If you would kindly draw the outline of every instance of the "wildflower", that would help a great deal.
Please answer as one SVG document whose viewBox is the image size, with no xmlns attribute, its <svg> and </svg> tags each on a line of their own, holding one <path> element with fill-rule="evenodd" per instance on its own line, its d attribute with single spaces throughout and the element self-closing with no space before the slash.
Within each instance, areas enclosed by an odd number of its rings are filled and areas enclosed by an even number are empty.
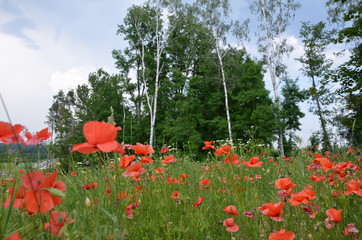
<svg viewBox="0 0 362 240">
<path fill-rule="evenodd" d="M 353 223 L 349 223 L 344 230 L 343 233 L 345 236 L 349 236 L 351 232 L 352 234 L 353 232 L 354 237 L 353 235 L 353 239 L 357 240 L 358 238 L 357 239 L 357 234 L 359 231 L 355 226 Z"/>
<path fill-rule="evenodd" d="M 316 191 L 309 190 L 311 189 L 311 186 L 307 186 L 300 192 L 296 193 L 292 193 L 291 198 L 291 199 L 287 200 L 294 206 L 299 206 L 301 203 L 308 204 L 310 200 L 315 200 L 313 199 L 318 198 L 314 195 Z"/>
<path fill-rule="evenodd" d="M 73 146 L 71 152 L 77 151 L 84 154 L 88 154 L 100 151 L 105 152 L 111 152 L 116 150 L 119 148 L 120 144 L 115 140 L 118 134 L 117 129 L 115 126 L 109 123 L 95 121 L 91 121 L 84 124 L 83 128 L 84 136 L 87 142 L 81 144 L 77 144 Z"/>
<path fill-rule="evenodd" d="M 341 222 L 342 218 L 342 213 L 343 209 L 339 210 L 334 209 L 336 208 L 332 208 L 327 210 L 326 209 L 326 213 L 329 220 L 335 223 L 337 223 Z"/>
<path fill-rule="evenodd" d="M 24 142 L 23 138 L 19 135 L 21 131 L 22 131 L 26 128 L 25 127 L 19 124 L 16 124 L 13 126 L 9 123 L 1 121 L 0 122 L 0 142 L 2 142 L 5 144 L 18 143 L 18 142 L 23 144 Z"/>
<path fill-rule="evenodd" d="M 142 155 L 146 155 L 152 153 L 154 153 L 154 149 L 149 145 L 144 145 L 140 143 L 137 142 L 136 145 L 132 145 L 131 148 L 134 150 L 135 154 Z"/>
<path fill-rule="evenodd" d="M 135 178 L 139 178 L 140 176 L 146 172 L 146 169 L 142 168 L 142 162 L 138 162 L 129 166 L 126 171 L 122 173 L 122 176 L 127 177 Z"/>
<path fill-rule="evenodd" d="M 295 188 L 298 186 L 294 184 L 293 184 L 290 179 L 289 177 L 285 178 L 282 178 L 277 180 L 275 184 L 275 187 L 279 189 L 286 190 L 290 189 L 291 188 Z"/>
<path fill-rule="evenodd" d="M 163 147 L 162 149 L 161 147 L 160 153 L 164 154 L 165 153 L 169 152 L 169 148 L 167 147 Z"/>
<path fill-rule="evenodd" d="M 122 169 L 126 169 L 131 163 L 134 160 L 135 156 L 136 155 L 130 155 L 132 156 L 126 155 L 125 155 L 121 157 L 120 160 L 120 166 L 118 166 Z"/>
<path fill-rule="evenodd" d="M 157 173 L 165 173 L 163 168 L 159 167 L 161 168 L 156 168 L 154 171 Z"/>
<path fill-rule="evenodd" d="M 342 213 L 343 209 L 339 210 L 333 209 L 335 208 L 331 208 L 331 209 L 326 210 L 327 218 L 325 220 L 325 225 L 328 229 L 332 229 L 335 226 L 334 223 L 337 223 L 341 222 L 342 218 Z"/>
<path fill-rule="evenodd" d="M 16 232 L 12 234 L 11 235 L 4 238 L 3 240 L 21 240 L 21 237 L 19 233 L 17 232 Z"/>
<path fill-rule="evenodd" d="M 170 156 L 166 156 L 163 158 L 165 159 L 160 162 L 163 164 L 173 163 L 177 161 L 176 157 L 175 159 L 173 155 L 168 155 Z"/>
<path fill-rule="evenodd" d="M 27 132 L 25 134 L 26 139 L 27 137 L 27 142 L 26 140 L 25 145 L 36 145 L 40 143 L 40 142 L 45 140 L 51 137 L 52 135 L 52 133 L 48 131 L 48 128 L 46 128 L 38 132 L 33 136 L 31 133 Z"/>
<path fill-rule="evenodd" d="M 75 221 L 72 219 L 68 219 L 67 214 L 66 212 L 52 211 L 50 215 L 50 222 L 44 223 L 44 229 L 49 232 L 53 234 L 57 237 L 62 237 L 59 235 L 63 227 L 67 224 L 73 223 Z"/>
<path fill-rule="evenodd" d="M 227 164 L 237 164 L 241 161 L 237 159 L 239 158 L 238 157 L 237 154 L 231 154 L 233 155 L 228 155 L 225 159 L 224 157 L 224 162 Z"/>
<path fill-rule="evenodd" d="M 206 178 L 206 179 L 201 180 L 199 183 L 201 185 L 208 185 L 212 182 L 210 180 Z"/>
<path fill-rule="evenodd" d="M 259 162 L 259 157 L 251 157 L 249 161 L 247 162 L 243 162 L 243 164 L 244 164 L 248 167 L 255 167 L 262 166 L 263 164 L 263 162 Z"/>
<path fill-rule="evenodd" d="M 50 210 L 56 206 L 62 203 L 62 198 L 57 195 L 61 195 L 65 192 L 66 188 L 64 183 L 60 181 L 55 181 L 57 176 L 57 170 L 48 177 L 46 177 L 43 173 L 38 171 L 34 171 L 25 174 L 22 178 L 22 182 L 23 186 L 27 189 L 24 196 L 27 211 L 32 214 L 40 211 L 42 213 L 46 212 Z"/>
<path fill-rule="evenodd" d="M 321 175 L 322 176 L 313 175 L 309 177 L 311 178 L 310 179 L 311 181 L 320 182 L 324 181 L 326 178 L 325 176 Z"/>
<path fill-rule="evenodd" d="M 125 210 L 127 214 L 127 218 L 130 219 L 134 218 L 133 217 L 133 210 L 138 207 L 139 207 L 138 201 L 136 201 L 136 202 L 127 206 Z"/>
<path fill-rule="evenodd" d="M 228 206 L 223 209 L 224 212 L 228 213 L 232 216 L 240 216 L 237 212 L 237 208 L 235 206 L 231 205 Z"/>
<path fill-rule="evenodd" d="M 232 149 L 229 145 L 224 145 L 220 148 L 218 148 L 216 149 L 214 154 L 217 156 L 226 155 L 226 154 L 230 154 L 230 153 Z"/>
<path fill-rule="evenodd" d="M 177 199 L 179 197 L 180 193 L 181 192 L 175 191 L 171 193 L 170 197 L 174 199 Z"/>
<path fill-rule="evenodd" d="M 128 197 L 127 196 L 127 195 L 125 191 L 121 191 L 118 195 L 117 193 L 117 200 L 122 200 Z"/>
<path fill-rule="evenodd" d="M 27 210 L 26 209 L 26 201 L 25 197 L 26 193 L 26 187 L 22 185 L 17 189 L 17 190 L 15 194 L 15 198 L 13 203 L 12 208 L 21 209 Z M 10 207 L 11 201 L 14 195 L 14 193 L 16 189 L 15 187 L 11 187 L 8 191 L 9 191 L 8 197 L 6 201 L 3 203 L 3 207 Z"/>
<path fill-rule="evenodd" d="M 248 211 L 244 211 L 243 214 L 245 216 L 249 218 L 254 218 L 254 215 L 252 211 L 250 210 L 246 210 Z"/>
<path fill-rule="evenodd" d="M 94 182 L 92 182 L 88 184 L 83 185 L 85 186 L 83 187 L 87 190 L 93 189 L 97 187 L 98 187 L 98 183 Z"/>
<path fill-rule="evenodd" d="M 153 164 L 154 160 L 152 160 L 150 156 L 142 156 L 141 158 L 141 162 L 144 163 Z"/>
<path fill-rule="evenodd" d="M 234 218 L 227 218 L 229 219 L 225 219 L 223 222 L 223 225 L 226 226 L 226 231 L 231 232 L 237 232 L 239 230 L 239 226 L 234 223 Z"/>
<path fill-rule="evenodd" d="M 268 240 L 293 240 L 295 238 L 295 234 L 292 232 L 286 232 L 286 230 L 284 229 L 280 229 L 282 230 L 273 233 L 269 235 Z"/>
<path fill-rule="evenodd" d="M 349 194 L 354 193 L 362 197 L 362 189 L 360 189 L 361 185 L 362 185 L 362 181 L 358 181 L 358 180 L 353 179 L 349 181 L 346 185 L 347 191 L 343 194 L 347 195 L 351 195 Z"/>
<path fill-rule="evenodd" d="M 208 149 L 212 149 L 215 147 L 212 145 L 212 141 L 204 141 L 204 145 L 206 145 L 201 149 L 203 150 Z"/>
<path fill-rule="evenodd" d="M 284 220 L 281 216 L 283 212 L 284 203 L 282 202 L 278 203 L 270 202 L 271 203 L 266 203 L 262 205 L 263 206 L 258 208 L 264 215 L 269 216 L 272 220 L 277 221 L 282 221 Z"/>
<path fill-rule="evenodd" d="M 204 198 L 199 196 L 196 202 L 193 202 L 194 208 L 196 208 L 200 205 L 201 205 L 204 199 Z"/>
<path fill-rule="evenodd" d="M 315 218 L 316 214 L 319 210 L 319 206 L 318 205 L 310 206 L 312 205 L 309 205 L 301 207 L 310 218 Z"/>
<path fill-rule="evenodd" d="M 105 195 L 109 198 L 111 197 L 111 192 L 112 192 L 111 188 L 107 188 L 105 191 Z"/>
</svg>

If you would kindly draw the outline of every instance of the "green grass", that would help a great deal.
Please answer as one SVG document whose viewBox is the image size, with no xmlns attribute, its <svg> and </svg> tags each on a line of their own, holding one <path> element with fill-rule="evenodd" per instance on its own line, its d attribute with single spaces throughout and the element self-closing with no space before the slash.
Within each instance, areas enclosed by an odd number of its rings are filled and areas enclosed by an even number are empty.
<svg viewBox="0 0 362 240">
<path fill-rule="evenodd" d="M 296 234 L 296 239 L 352 239 L 341 234 L 348 223 L 354 223 L 357 228 L 362 230 L 362 198 L 356 194 L 344 195 L 346 179 L 361 177 L 360 172 L 352 171 L 354 175 L 337 180 L 338 184 L 333 186 L 324 182 L 311 182 L 309 178 L 312 174 L 305 168 L 314 158 L 312 153 L 295 154 L 289 164 L 284 160 L 269 162 L 268 156 L 247 152 L 238 158 L 248 161 L 250 156 L 259 156 L 264 163 L 261 167 L 249 168 L 242 165 L 230 165 L 223 162 L 223 156 L 210 158 L 208 162 L 192 162 L 188 156 L 176 156 L 179 161 L 163 166 L 160 162 L 161 156 L 154 156 L 155 163 L 150 165 L 144 163 L 147 173 L 141 176 L 142 181 L 133 181 L 122 176 L 123 169 L 109 167 L 109 163 L 87 168 L 74 168 L 78 176 L 73 176 L 68 173 L 58 174 L 57 180 L 63 181 L 67 186 L 66 195 L 61 204 L 52 209 L 67 212 L 69 218 L 74 219 L 74 223 L 68 225 L 62 230 L 64 239 L 155 239 L 239 239 L 252 240 L 267 239 L 270 234 L 283 228 Z M 296 207 L 286 202 L 282 216 L 285 220 L 277 223 L 261 213 L 258 209 L 262 204 L 270 202 L 280 202 L 274 182 L 283 177 L 289 177 L 298 186 L 292 192 L 299 192 L 310 183 L 318 198 L 309 203 L 320 208 L 315 218 L 311 219 L 300 207 Z M 43 223 L 48 222 L 49 212 L 32 216 L 21 210 L 2 207 L 0 213 L 1 224 L 7 228 L 1 230 L 2 237 L 18 231 L 24 239 L 54 239 L 53 235 L 44 230 Z M 226 219 L 232 217 L 222 209 L 229 205 L 236 206 L 240 215 L 234 217 L 236 223 L 240 228 L 238 232 L 228 233 L 222 223 Z M 343 209 L 342 221 L 330 230 L 324 226 L 326 215 L 325 211 L 330 208 Z M 16 182 L 0 185 L 1 193 L 0 199 L 3 203 L 7 197 L 7 188 L 21 185 L 21 174 L 13 170 L 13 176 L 7 176 L 16 178 Z M 360 166 L 357 155 L 347 155 L 343 153 L 330 161 L 336 162 L 350 161 Z M 138 200 L 139 206 L 133 210 L 134 218 L 128 219 L 125 208 Z M 185 179 L 183 183 L 168 183 L 167 178 L 172 177 L 179 178 L 180 174 L 188 174 L 189 178 Z M 87 190 L 82 186 L 95 181 L 99 186 L 91 190 Z M 199 196 L 204 197 L 204 202 L 195 209 L 193 204 Z M 206 178 L 211 179 L 210 186 L 200 186 L 199 181 Z M 241 214 L 248 210 L 253 211 L 255 217 L 251 219 Z M 180 191 L 179 200 L 169 197 L 173 191 Z M 127 198 L 119 200 L 117 195 L 123 191 L 127 192 Z M 160 174 L 153 171 L 159 167 L 164 167 L 166 174 Z M 335 197 L 330 196 L 335 190 L 340 190 L 342 195 Z M 91 201 L 91 206 L 85 206 L 86 197 Z M 107 188 L 111 188 L 110 197 L 105 194 Z M 324 175 L 333 174 L 332 169 L 329 173 L 320 172 Z M 246 180 L 249 176 L 255 180 Z M 204 171 L 207 166 L 210 171 Z M 118 158 L 114 163 L 118 165 Z M 254 176 L 261 175 L 260 179 Z"/>
</svg>

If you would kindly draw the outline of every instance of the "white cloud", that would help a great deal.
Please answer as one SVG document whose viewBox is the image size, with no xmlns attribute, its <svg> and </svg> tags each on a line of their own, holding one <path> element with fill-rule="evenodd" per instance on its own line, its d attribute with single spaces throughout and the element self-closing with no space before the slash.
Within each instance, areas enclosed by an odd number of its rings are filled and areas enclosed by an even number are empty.
<svg viewBox="0 0 362 240">
<path fill-rule="evenodd" d="M 57 93 L 60 90 L 68 91 L 68 90 L 76 88 L 79 85 L 86 84 L 88 80 L 88 76 L 90 72 L 94 72 L 96 68 L 89 66 L 82 66 L 80 67 L 72 68 L 67 70 L 63 72 L 61 71 L 57 71 L 51 74 L 50 81 L 51 88 L 53 95 Z"/>
</svg>

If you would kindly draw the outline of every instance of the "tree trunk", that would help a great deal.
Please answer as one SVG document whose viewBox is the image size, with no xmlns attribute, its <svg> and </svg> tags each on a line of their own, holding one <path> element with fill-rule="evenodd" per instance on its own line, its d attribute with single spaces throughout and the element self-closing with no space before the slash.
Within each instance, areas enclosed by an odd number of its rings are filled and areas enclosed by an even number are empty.
<svg viewBox="0 0 362 240">
<path fill-rule="evenodd" d="M 222 57 L 220 51 L 219 46 L 216 46 L 216 49 L 220 66 L 224 91 L 225 104 L 227 121 L 228 127 L 228 132 L 231 145 L 233 145 L 232 131 L 231 124 L 229 109 L 228 98 L 228 94 L 227 89 L 225 76 L 223 64 Z"/>
<path fill-rule="evenodd" d="M 317 90 L 315 80 L 313 75 L 312 78 L 312 84 L 313 88 L 315 91 L 314 99 L 315 99 L 317 107 L 317 113 L 319 117 L 319 119 L 321 123 L 323 138 L 323 145 L 326 145 L 322 147 L 325 148 L 329 150 L 331 149 L 331 145 L 330 143 L 329 136 L 328 132 L 326 128 L 326 123 L 324 118 L 323 115 L 320 103 L 318 92 Z"/>
</svg>

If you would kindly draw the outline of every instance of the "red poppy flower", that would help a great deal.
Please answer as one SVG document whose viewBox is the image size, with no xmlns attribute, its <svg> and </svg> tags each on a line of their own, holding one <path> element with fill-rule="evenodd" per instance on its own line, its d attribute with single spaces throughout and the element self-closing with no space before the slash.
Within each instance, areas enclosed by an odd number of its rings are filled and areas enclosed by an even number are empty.
<svg viewBox="0 0 362 240">
<path fill-rule="evenodd" d="M 244 162 L 242 163 L 246 165 L 244 166 L 251 167 L 255 167 L 262 166 L 263 164 L 263 162 L 259 162 L 259 157 L 251 157 L 249 161 L 248 162 Z"/>
<path fill-rule="evenodd" d="M 325 158 L 321 158 L 321 160 L 319 161 L 324 171 L 324 172 L 328 172 L 332 167 L 333 169 L 334 163 L 329 161 L 329 160 Z"/>
<path fill-rule="evenodd" d="M 220 148 L 217 148 L 215 151 L 214 155 L 219 156 L 223 155 L 230 154 L 232 149 L 229 145 L 224 145 Z"/>
<path fill-rule="evenodd" d="M 333 208 L 326 210 L 327 218 L 327 219 L 335 223 L 337 223 L 341 222 L 342 218 L 342 213 L 343 209 L 337 210 L 334 208 Z"/>
<path fill-rule="evenodd" d="M 286 232 L 286 230 L 284 229 L 280 229 L 282 230 L 273 233 L 269 235 L 268 240 L 293 240 L 295 238 L 295 234 L 292 232 Z"/>
<path fill-rule="evenodd" d="M 24 142 L 23 138 L 19 135 L 21 131 L 23 131 L 25 127 L 19 124 L 16 124 L 13 126 L 9 123 L 1 121 L 0 122 L 0 142 L 2 142 L 5 144 L 19 143 L 23 144 Z"/>
<path fill-rule="evenodd" d="M 62 191 L 60 192 L 65 192 L 66 188 L 65 184 L 60 181 L 55 181 L 57 176 L 57 170 L 47 178 L 42 172 L 36 171 L 34 172 L 30 172 L 25 174 L 22 178 L 22 182 L 23 186 L 27 188 L 26 194 L 25 196 L 27 212 L 32 213 L 36 213 L 40 211 L 42 213 L 46 212 L 50 210 L 55 206 L 62 203 L 62 198 L 51 194 L 52 189 L 56 189 Z"/>
<path fill-rule="evenodd" d="M 26 209 L 26 201 L 25 197 L 26 193 L 26 187 L 25 187 L 22 185 L 17 189 L 15 198 L 13 203 L 12 208 L 21 209 Z M 16 188 L 12 187 L 7 191 L 9 191 L 7 200 L 3 203 L 3 207 L 10 207 L 11 202 L 14 194 L 15 189 Z"/>
<path fill-rule="evenodd" d="M 38 132 L 37 132 L 33 137 L 31 133 L 27 132 L 25 134 L 27 141 L 26 140 L 25 145 L 36 145 L 40 143 L 42 141 L 49 139 L 52 135 L 52 133 L 48 131 L 48 128 L 46 128 L 42 130 Z"/>
<path fill-rule="evenodd" d="M 234 223 L 234 218 L 227 218 L 229 219 L 225 219 L 223 222 L 223 225 L 226 226 L 226 231 L 231 232 L 237 232 L 239 230 L 239 226 Z"/>
<path fill-rule="evenodd" d="M 288 178 L 282 178 L 277 180 L 275 186 L 276 188 L 284 190 L 287 190 L 291 188 L 295 188 L 298 186 L 294 184 L 293 184 L 290 179 L 290 177 L 286 177 Z"/>
<path fill-rule="evenodd" d="M 121 191 L 117 196 L 117 200 L 122 200 L 126 198 L 127 198 L 127 193 L 125 191 Z"/>
<path fill-rule="evenodd" d="M 199 196 L 196 202 L 193 202 L 194 208 L 196 208 L 200 205 L 201 205 L 204 199 L 204 198 Z"/>
<path fill-rule="evenodd" d="M 228 206 L 223 209 L 224 211 L 224 212 L 228 213 L 233 216 L 240 216 L 237 212 L 237 208 L 235 206 L 231 205 Z"/>
<path fill-rule="evenodd" d="M 355 236 L 356 234 L 355 239 L 357 240 L 357 234 L 359 231 L 355 226 L 353 223 L 349 223 L 344 230 L 343 233 L 345 236 L 349 236 L 351 234 L 349 233 L 354 233 Z"/>
<path fill-rule="evenodd" d="M 239 158 L 238 157 L 237 154 L 231 154 L 233 155 L 228 155 L 224 160 L 225 163 L 228 164 L 237 164 L 241 161 L 237 159 Z"/>
<path fill-rule="evenodd" d="M 310 218 L 315 218 L 316 215 L 320 208 L 318 205 L 309 205 L 301 207 Z"/>
<path fill-rule="evenodd" d="M 281 216 L 283 212 L 284 203 L 283 202 L 277 203 L 272 202 L 264 204 L 263 203 L 262 207 L 257 208 L 265 215 L 268 216 L 273 220 L 276 221 L 282 221 L 284 220 Z"/>
<path fill-rule="evenodd" d="M 131 163 L 134 160 L 135 156 L 136 155 L 127 156 L 129 155 L 125 155 L 121 157 L 120 162 L 120 166 L 118 166 L 122 169 L 126 169 Z"/>
<path fill-rule="evenodd" d="M 83 185 L 85 186 L 83 187 L 87 190 L 93 189 L 99 186 L 98 185 L 96 182 L 92 182 L 88 184 Z"/>
<path fill-rule="evenodd" d="M 325 180 L 327 178 L 325 176 L 321 175 L 322 176 L 313 175 L 311 177 L 310 175 L 310 180 L 316 182 L 321 182 Z"/>
<path fill-rule="evenodd" d="M 180 174 L 180 177 L 179 175 L 180 180 L 186 179 L 190 177 L 189 176 L 188 174 Z"/>
<path fill-rule="evenodd" d="M 167 180 L 168 184 L 179 183 L 179 180 L 175 177 L 171 177 L 167 178 Z"/>
<path fill-rule="evenodd" d="M 146 155 L 152 153 L 154 153 L 154 149 L 149 145 L 144 145 L 140 143 L 137 142 L 136 145 L 131 145 L 131 148 L 134 150 L 135 154 L 142 155 Z"/>
<path fill-rule="evenodd" d="M 245 211 L 244 210 L 243 215 L 249 218 L 254 218 L 253 212 L 249 210 Z"/>
<path fill-rule="evenodd" d="M 128 167 L 126 171 L 122 173 L 122 176 L 126 177 L 137 178 L 138 178 L 147 171 L 146 169 L 142 168 L 142 162 L 138 162 L 133 164 L 132 164 Z"/>
<path fill-rule="evenodd" d="M 362 197 L 362 189 L 360 189 L 361 185 L 362 185 L 362 181 L 358 181 L 358 180 L 353 179 L 349 181 L 346 185 L 347 191 L 343 194 L 347 195 L 351 195 L 349 194 L 354 193 Z"/>
<path fill-rule="evenodd" d="M 136 201 L 136 202 L 127 206 L 125 210 L 127 214 L 127 218 L 130 219 L 134 218 L 133 217 L 133 210 L 138 207 L 139 207 L 138 201 Z"/>
<path fill-rule="evenodd" d="M 212 145 L 212 141 L 204 141 L 204 145 L 206 145 L 201 149 L 204 150 L 208 149 L 212 149 L 215 147 Z"/>
<path fill-rule="evenodd" d="M 308 204 L 310 200 L 313 200 L 317 198 L 315 195 L 315 193 L 316 191 L 309 190 L 313 187 L 311 186 L 306 186 L 301 192 L 293 193 L 292 192 L 291 199 L 287 200 L 294 206 L 299 206 L 301 203 Z"/>
<path fill-rule="evenodd" d="M 78 151 L 84 154 L 88 154 L 100 151 L 105 152 L 111 152 L 119 149 L 119 144 L 116 140 L 118 132 L 116 127 L 110 123 L 94 121 L 91 121 L 84 124 L 83 129 L 84 135 L 87 141 L 87 142 L 81 144 L 77 144 L 73 146 L 71 152 Z"/>
<path fill-rule="evenodd" d="M 207 179 L 203 179 L 198 183 L 201 185 L 208 185 L 212 182 L 210 180 L 206 178 Z"/>
<path fill-rule="evenodd" d="M 67 224 L 73 223 L 75 221 L 72 219 L 68 219 L 67 214 L 66 212 L 52 211 L 51 210 L 50 218 L 50 222 L 44 223 L 44 229 L 49 232 L 53 234 L 57 237 L 61 237 L 59 234 L 63 227 Z"/>
<path fill-rule="evenodd" d="M 162 153 L 163 154 L 168 152 L 169 150 L 169 148 L 167 147 L 163 147 L 162 149 L 161 147 L 160 153 Z"/>
<path fill-rule="evenodd" d="M 153 164 L 154 163 L 154 159 L 153 161 L 150 156 L 143 156 L 142 155 L 141 160 L 142 163 Z"/>
<path fill-rule="evenodd" d="M 165 173 L 164 169 L 160 167 L 161 168 L 156 168 L 154 171 L 157 173 Z"/>
<path fill-rule="evenodd" d="M 174 199 L 177 199 L 178 198 L 180 194 L 179 191 L 175 191 L 171 193 L 170 197 Z"/>
<path fill-rule="evenodd" d="M 17 232 L 16 232 L 11 235 L 4 238 L 3 240 L 21 240 L 21 237 L 19 233 Z"/>
<path fill-rule="evenodd" d="M 165 159 L 160 162 L 163 164 L 173 163 L 177 161 L 176 157 L 175 159 L 173 155 L 168 155 L 170 156 L 166 156 L 163 158 Z"/>
</svg>

